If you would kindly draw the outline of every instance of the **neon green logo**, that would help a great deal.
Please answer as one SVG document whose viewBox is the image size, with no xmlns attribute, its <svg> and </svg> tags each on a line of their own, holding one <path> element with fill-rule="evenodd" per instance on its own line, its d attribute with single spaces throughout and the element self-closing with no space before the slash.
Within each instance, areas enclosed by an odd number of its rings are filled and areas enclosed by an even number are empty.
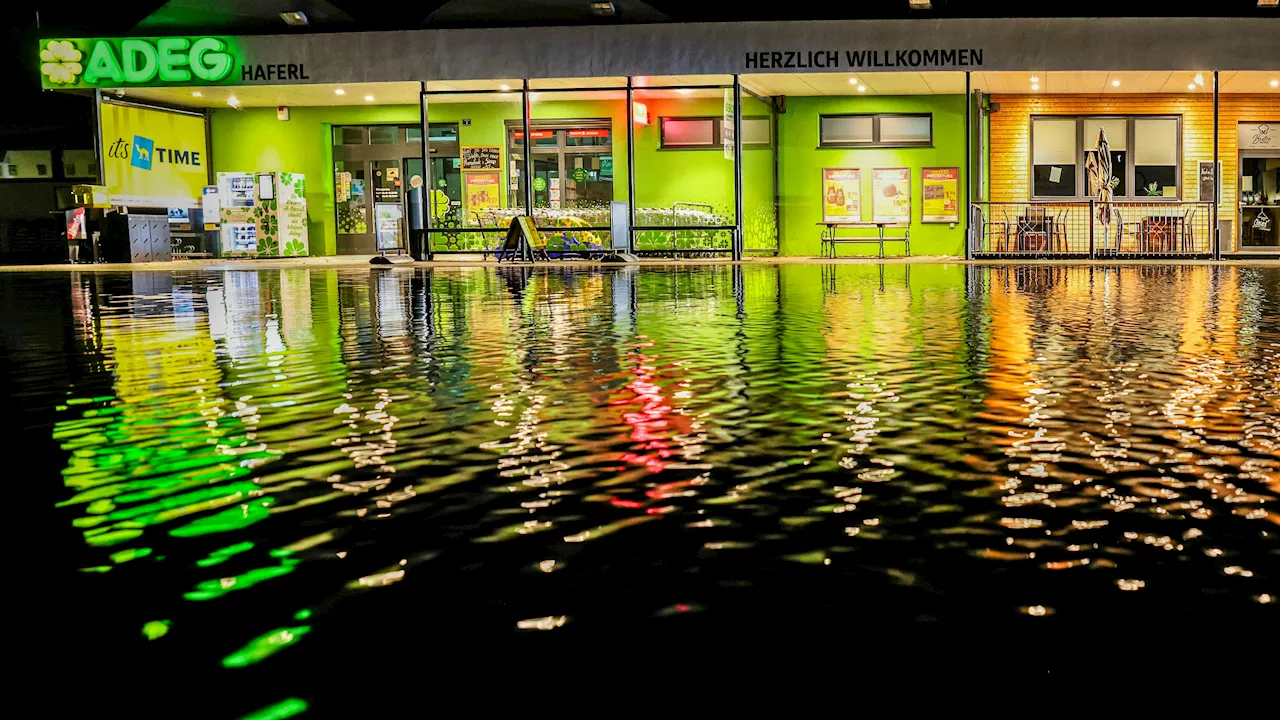
<svg viewBox="0 0 1280 720">
<path fill-rule="evenodd" d="M 114 85 L 132 85 L 152 83 L 175 84 L 193 81 L 216 82 L 223 80 L 232 72 L 233 58 L 226 42 L 218 38 L 206 37 L 195 38 L 174 37 L 153 39 L 102 39 L 93 41 L 83 68 L 83 83 L 90 85 L 108 83 Z M 43 73 L 55 84 L 74 84 L 81 70 L 80 53 L 71 41 L 49 41 L 46 49 L 41 53 Z"/>
<path fill-rule="evenodd" d="M 49 78 L 49 82 L 56 84 L 74 84 L 83 70 L 81 63 L 82 54 L 71 41 L 50 40 L 40 53 L 42 74 Z"/>
</svg>

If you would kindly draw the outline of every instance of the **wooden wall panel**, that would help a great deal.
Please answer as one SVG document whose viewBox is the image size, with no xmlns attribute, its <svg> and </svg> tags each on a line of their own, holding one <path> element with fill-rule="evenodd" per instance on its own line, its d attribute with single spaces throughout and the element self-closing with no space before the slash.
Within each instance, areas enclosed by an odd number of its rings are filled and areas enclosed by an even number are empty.
<svg viewBox="0 0 1280 720">
<path fill-rule="evenodd" d="M 1207 92 L 1182 94 L 1112 95 L 996 95 L 991 98 L 1001 109 L 990 117 L 990 199 L 995 202 L 1024 202 L 1029 199 L 1030 116 L 1037 115 L 1181 115 L 1183 119 L 1182 200 L 1198 201 L 1198 161 L 1213 159 L 1213 99 Z M 1237 125 L 1241 122 L 1280 122 L 1280 94 L 1225 94 L 1220 97 L 1219 130 L 1219 156 L 1223 166 L 1223 191 L 1221 219 L 1232 219 L 1236 202 L 1238 179 Z M 1224 237 L 1224 249 L 1234 248 L 1234 239 Z"/>
</svg>

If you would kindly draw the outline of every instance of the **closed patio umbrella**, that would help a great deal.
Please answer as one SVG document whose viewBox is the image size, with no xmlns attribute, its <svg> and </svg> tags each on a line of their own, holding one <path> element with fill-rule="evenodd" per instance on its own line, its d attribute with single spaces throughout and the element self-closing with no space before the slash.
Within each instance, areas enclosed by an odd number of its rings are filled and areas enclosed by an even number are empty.
<svg viewBox="0 0 1280 720">
<path fill-rule="evenodd" d="M 1098 212 L 1098 220 L 1109 227 L 1111 219 L 1111 209 L 1109 204 L 1115 187 L 1118 183 L 1118 179 L 1112 177 L 1112 163 L 1109 151 L 1109 146 L 1104 128 L 1099 128 L 1099 133 L 1095 157 L 1091 157 L 1087 163 L 1087 167 L 1090 185 L 1090 189 L 1097 194 L 1099 203 Z"/>
</svg>

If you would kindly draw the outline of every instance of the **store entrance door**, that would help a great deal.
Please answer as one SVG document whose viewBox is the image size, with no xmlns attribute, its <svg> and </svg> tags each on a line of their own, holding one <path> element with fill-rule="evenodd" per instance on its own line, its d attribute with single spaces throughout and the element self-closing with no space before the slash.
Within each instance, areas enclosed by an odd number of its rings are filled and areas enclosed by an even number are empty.
<svg viewBox="0 0 1280 720">
<path fill-rule="evenodd" d="M 1268 252 L 1272 253 L 1280 251 L 1280 154 L 1273 151 L 1241 151 L 1240 156 L 1240 173 L 1238 189 L 1239 205 L 1239 246 L 1242 251 Z"/>
<path fill-rule="evenodd" d="M 334 126 L 334 156 L 337 253 L 370 255 L 382 252 L 394 252 L 408 246 L 405 194 L 410 176 L 422 173 L 421 131 L 417 126 Z"/>
</svg>

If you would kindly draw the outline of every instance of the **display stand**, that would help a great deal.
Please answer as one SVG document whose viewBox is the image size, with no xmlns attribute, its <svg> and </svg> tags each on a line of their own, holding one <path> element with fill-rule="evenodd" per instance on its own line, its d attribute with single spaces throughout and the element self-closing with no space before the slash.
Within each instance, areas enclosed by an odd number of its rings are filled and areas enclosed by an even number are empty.
<svg viewBox="0 0 1280 720">
<path fill-rule="evenodd" d="M 546 250 L 546 242 L 536 228 L 531 217 L 524 215 L 512 218 L 504 244 L 497 254 L 497 260 L 500 264 L 504 259 L 514 262 L 516 261 L 533 262 L 538 260 L 549 261 L 550 258 Z"/>
</svg>

